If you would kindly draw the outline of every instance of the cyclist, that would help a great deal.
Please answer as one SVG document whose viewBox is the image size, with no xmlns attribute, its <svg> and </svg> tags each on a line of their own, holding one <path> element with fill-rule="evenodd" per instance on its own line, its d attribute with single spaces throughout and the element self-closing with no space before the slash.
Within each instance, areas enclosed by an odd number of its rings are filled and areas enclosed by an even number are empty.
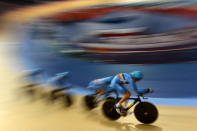
<svg viewBox="0 0 197 131">
<path fill-rule="evenodd" d="M 51 98 L 54 99 L 58 97 L 59 96 L 63 95 L 65 93 L 61 91 L 64 91 L 70 88 L 72 85 L 70 84 L 66 81 L 68 78 L 68 76 L 69 72 L 61 72 L 63 73 L 59 73 L 57 74 L 53 77 L 48 80 L 48 83 L 55 86 L 57 88 L 52 89 L 51 94 Z"/>
<path fill-rule="evenodd" d="M 36 69 L 33 69 L 25 71 L 23 76 L 25 81 L 28 82 L 27 85 L 24 86 L 24 88 L 28 88 L 35 87 L 41 85 L 44 81 L 44 77 L 45 77 L 43 73 L 44 71 L 45 70 L 38 68 L 34 68 Z"/>
<path fill-rule="evenodd" d="M 120 73 L 115 76 L 112 80 L 110 86 L 109 84 L 109 88 L 115 90 L 119 93 L 124 94 L 124 95 L 118 102 L 115 106 L 117 111 L 120 115 L 126 116 L 127 110 L 124 106 L 123 108 L 123 103 L 127 104 L 128 100 L 131 96 L 131 94 L 132 90 L 133 90 L 139 94 L 141 93 L 145 93 L 150 91 L 152 89 L 147 89 L 137 88 L 136 82 L 137 82 L 143 79 L 143 73 L 140 71 L 134 71 L 130 73 Z"/>
<path fill-rule="evenodd" d="M 109 77 L 107 77 L 94 80 L 89 83 L 87 88 L 89 88 L 95 90 L 96 90 L 96 94 L 94 95 L 96 95 L 95 100 L 95 102 L 97 102 L 100 100 L 98 99 L 102 97 L 100 96 L 107 95 L 109 91 L 109 90 L 108 88 L 111 82 L 111 80 L 114 78 L 111 76 Z"/>
<path fill-rule="evenodd" d="M 23 87 L 26 88 L 30 88 L 37 87 L 37 86 L 43 89 L 45 88 L 46 89 L 45 87 L 47 87 L 48 90 L 49 88 L 51 92 L 51 96 L 56 96 L 56 94 L 61 92 L 69 88 L 70 86 L 71 88 L 71 84 L 69 84 L 66 80 L 68 77 L 69 72 L 65 72 L 59 73 L 54 76 L 50 78 L 47 78 L 46 73 L 42 70 L 44 69 L 36 68 L 34 69 L 33 69 L 26 71 L 24 76 L 25 80 L 29 83 Z M 56 88 L 50 88 L 51 86 L 49 85 L 52 85 Z"/>
</svg>

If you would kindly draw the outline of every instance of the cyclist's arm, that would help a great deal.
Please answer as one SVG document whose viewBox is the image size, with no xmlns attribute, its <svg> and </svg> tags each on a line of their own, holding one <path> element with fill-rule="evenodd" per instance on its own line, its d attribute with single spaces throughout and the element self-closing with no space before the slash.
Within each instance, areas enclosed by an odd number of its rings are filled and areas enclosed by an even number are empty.
<svg viewBox="0 0 197 131">
<path fill-rule="evenodd" d="M 138 93 L 145 93 L 149 90 L 148 89 L 138 88 L 136 84 L 136 82 L 134 82 L 132 83 L 134 90 Z"/>
<path fill-rule="evenodd" d="M 92 80 L 90 83 L 89 81 L 87 88 L 92 88 L 96 85 L 95 84 Z"/>
<path fill-rule="evenodd" d="M 136 84 L 136 82 L 132 82 L 133 89 L 137 92 L 138 92 L 138 88 Z"/>
<path fill-rule="evenodd" d="M 118 79 L 116 75 L 112 80 L 109 86 L 111 88 L 115 88 L 116 84 L 118 83 Z"/>
</svg>

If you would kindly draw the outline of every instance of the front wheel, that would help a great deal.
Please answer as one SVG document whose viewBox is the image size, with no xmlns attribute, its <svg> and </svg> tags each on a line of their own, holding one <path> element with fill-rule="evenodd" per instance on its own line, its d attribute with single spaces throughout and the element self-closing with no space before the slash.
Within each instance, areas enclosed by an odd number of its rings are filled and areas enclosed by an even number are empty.
<svg viewBox="0 0 197 131">
<path fill-rule="evenodd" d="M 134 110 L 135 118 L 136 116 L 137 120 L 145 124 L 149 124 L 152 123 L 157 120 L 158 116 L 158 111 L 156 107 L 156 106 L 151 103 L 147 102 L 139 102 L 141 103 L 137 104 Z"/>
<path fill-rule="evenodd" d="M 106 117 L 112 120 L 116 120 L 120 118 L 121 115 L 116 111 L 115 106 L 115 105 L 117 101 L 114 99 L 108 99 L 103 105 L 102 107 L 103 113 Z"/>
</svg>

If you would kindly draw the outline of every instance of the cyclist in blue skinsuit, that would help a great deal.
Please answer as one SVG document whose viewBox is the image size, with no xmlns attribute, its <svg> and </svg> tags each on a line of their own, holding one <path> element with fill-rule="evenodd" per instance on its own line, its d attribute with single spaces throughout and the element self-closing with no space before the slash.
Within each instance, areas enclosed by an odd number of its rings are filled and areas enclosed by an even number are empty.
<svg viewBox="0 0 197 131">
<path fill-rule="evenodd" d="M 139 80 L 143 79 L 143 73 L 140 71 L 134 71 L 129 74 L 127 73 L 121 73 L 116 75 L 112 80 L 110 85 L 109 86 L 110 89 L 115 90 L 119 93 L 124 94 L 124 95 L 115 106 L 116 106 L 116 109 L 118 113 L 122 115 L 126 115 L 126 110 L 124 109 L 122 104 L 125 103 L 127 103 L 128 99 L 129 98 L 131 97 L 131 93 L 133 90 L 139 94 L 149 92 L 152 90 L 150 88 L 148 89 L 137 88 L 136 82 L 141 81 Z"/>
<path fill-rule="evenodd" d="M 54 96 L 55 94 L 70 88 L 71 87 L 71 83 L 70 85 L 66 80 L 68 79 L 68 76 L 69 72 L 65 72 L 59 73 L 52 77 L 48 79 L 46 76 L 46 75 L 43 69 L 38 68 L 34 68 L 36 69 L 33 69 L 26 71 L 25 76 L 24 76 L 26 81 L 28 81 L 28 85 L 23 86 L 26 88 L 32 88 L 40 85 L 42 88 L 42 85 L 47 84 L 49 84 L 55 86 L 55 87 L 51 92 L 51 96 Z M 44 85 L 43 87 L 45 87 Z"/>
<path fill-rule="evenodd" d="M 97 101 L 100 99 L 98 98 L 105 94 L 106 96 L 107 94 L 110 90 L 107 90 L 110 88 L 108 88 L 111 82 L 111 80 L 114 78 L 111 76 L 109 77 L 107 77 L 94 80 L 89 83 L 87 88 L 93 89 L 96 90 L 96 96 L 95 101 Z"/>
<path fill-rule="evenodd" d="M 61 72 L 63 73 L 59 73 L 55 75 L 55 76 L 48 80 L 48 83 L 54 85 L 56 88 L 51 91 L 51 96 L 52 98 L 56 98 L 56 94 L 62 91 L 64 91 L 70 88 L 72 85 L 70 84 L 66 81 L 68 78 L 68 76 L 69 72 Z"/>
<path fill-rule="evenodd" d="M 24 88 L 28 88 L 35 87 L 40 85 L 44 82 L 44 78 L 45 76 L 43 74 L 44 70 L 43 70 L 39 68 L 35 68 L 35 69 L 28 70 L 24 72 L 24 80 L 28 82 L 28 84 L 24 86 Z"/>
</svg>

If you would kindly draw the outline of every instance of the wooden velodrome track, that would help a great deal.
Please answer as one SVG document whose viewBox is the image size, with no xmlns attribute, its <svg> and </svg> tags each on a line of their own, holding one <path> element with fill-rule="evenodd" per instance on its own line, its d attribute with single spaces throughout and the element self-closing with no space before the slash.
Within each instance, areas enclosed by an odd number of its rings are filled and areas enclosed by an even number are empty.
<svg viewBox="0 0 197 131">
<path fill-rule="evenodd" d="M 83 0 L 81 1 L 57 2 L 45 5 L 40 5 L 23 9 L 18 9 L 17 11 L 13 11 L 5 15 L 3 19 L 4 21 L 2 26 L 1 24 L 0 49 L 0 121 L 0 131 L 122 131 L 120 130 L 129 131 L 186 131 L 197 131 L 197 107 L 175 106 L 165 106 L 157 105 L 159 110 L 160 115 L 157 121 L 151 125 L 145 125 L 141 124 L 135 119 L 133 115 L 126 117 L 114 122 L 108 120 L 104 118 L 99 108 L 92 111 L 88 113 L 82 106 L 80 97 L 76 98 L 76 103 L 71 107 L 66 109 L 61 107 L 59 103 L 52 104 L 48 103 L 43 99 L 38 99 L 34 100 L 26 96 L 22 95 L 19 90 L 19 87 L 25 83 L 20 80 L 20 72 L 23 68 L 14 50 L 14 46 L 12 45 L 20 44 L 21 39 L 24 35 L 22 31 L 20 31 L 19 25 L 24 22 L 28 22 L 40 17 L 65 10 L 70 9 L 86 6 L 89 6 L 107 3 L 111 3 L 113 0 Z"/>
</svg>

